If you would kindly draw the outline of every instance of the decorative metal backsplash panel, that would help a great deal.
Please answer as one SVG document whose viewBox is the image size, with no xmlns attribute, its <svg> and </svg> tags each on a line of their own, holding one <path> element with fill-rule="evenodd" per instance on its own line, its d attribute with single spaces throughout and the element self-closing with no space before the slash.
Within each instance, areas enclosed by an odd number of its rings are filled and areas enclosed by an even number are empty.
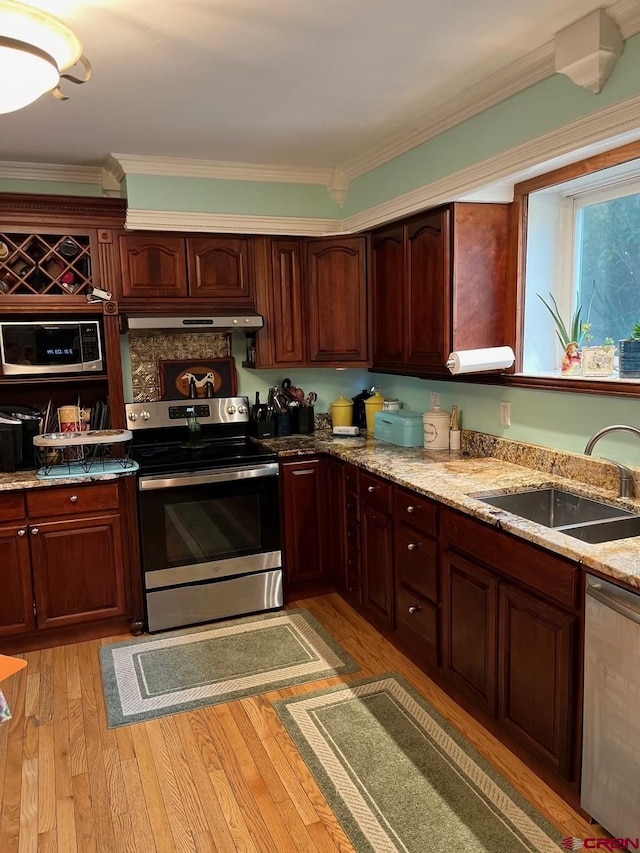
<svg viewBox="0 0 640 853">
<path fill-rule="evenodd" d="M 143 402 L 160 400 L 161 396 L 158 363 L 163 360 L 172 359 L 193 359 L 220 358 L 231 356 L 231 334 L 221 332 L 217 333 L 171 334 L 158 332 L 151 335 L 131 332 L 129 336 L 130 345 L 133 394 L 133 402 Z"/>
</svg>

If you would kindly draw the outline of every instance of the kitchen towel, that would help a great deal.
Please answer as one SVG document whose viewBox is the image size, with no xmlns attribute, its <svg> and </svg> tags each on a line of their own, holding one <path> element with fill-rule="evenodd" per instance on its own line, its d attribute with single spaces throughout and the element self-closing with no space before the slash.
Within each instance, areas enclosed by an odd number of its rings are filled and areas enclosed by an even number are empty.
<svg viewBox="0 0 640 853">
<path fill-rule="evenodd" d="M 488 371 L 508 368 L 512 366 L 515 360 L 515 356 L 511 347 L 505 346 L 457 351 L 450 354 L 446 364 L 452 374 L 459 374 Z"/>
</svg>

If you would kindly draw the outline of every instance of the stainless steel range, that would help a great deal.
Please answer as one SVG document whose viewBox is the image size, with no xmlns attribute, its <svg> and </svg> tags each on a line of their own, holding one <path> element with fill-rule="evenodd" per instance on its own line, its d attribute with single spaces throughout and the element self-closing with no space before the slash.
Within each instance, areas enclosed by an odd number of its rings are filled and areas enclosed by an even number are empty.
<svg viewBox="0 0 640 853">
<path fill-rule="evenodd" d="M 139 465 L 138 486 L 143 574 L 148 628 L 150 632 L 277 608 L 283 604 L 279 519 L 278 463 L 276 454 L 264 451 L 248 437 L 248 398 L 235 397 L 126 404 L 126 417 L 133 436 L 131 454 Z"/>
</svg>

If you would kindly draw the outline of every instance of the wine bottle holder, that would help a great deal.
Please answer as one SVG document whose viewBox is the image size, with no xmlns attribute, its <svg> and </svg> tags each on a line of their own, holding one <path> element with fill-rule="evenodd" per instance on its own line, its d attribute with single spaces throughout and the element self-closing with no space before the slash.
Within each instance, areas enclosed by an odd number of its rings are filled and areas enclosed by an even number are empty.
<svg viewBox="0 0 640 853">
<path fill-rule="evenodd" d="M 83 295 L 89 292 L 93 284 L 90 244 L 90 238 L 86 235 L 0 233 L 0 299 L 7 295 L 41 295 L 56 296 Z"/>
</svg>

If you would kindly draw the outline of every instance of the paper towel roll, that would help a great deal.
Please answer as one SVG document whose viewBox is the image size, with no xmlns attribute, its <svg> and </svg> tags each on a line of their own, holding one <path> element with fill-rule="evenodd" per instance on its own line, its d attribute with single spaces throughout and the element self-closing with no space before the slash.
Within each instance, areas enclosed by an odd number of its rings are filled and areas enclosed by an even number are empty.
<svg viewBox="0 0 640 853">
<path fill-rule="evenodd" d="M 450 354 L 446 364 L 452 374 L 459 374 L 497 370 L 511 367 L 515 360 L 514 351 L 508 346 L 458 351 Z"/>
</svg>

